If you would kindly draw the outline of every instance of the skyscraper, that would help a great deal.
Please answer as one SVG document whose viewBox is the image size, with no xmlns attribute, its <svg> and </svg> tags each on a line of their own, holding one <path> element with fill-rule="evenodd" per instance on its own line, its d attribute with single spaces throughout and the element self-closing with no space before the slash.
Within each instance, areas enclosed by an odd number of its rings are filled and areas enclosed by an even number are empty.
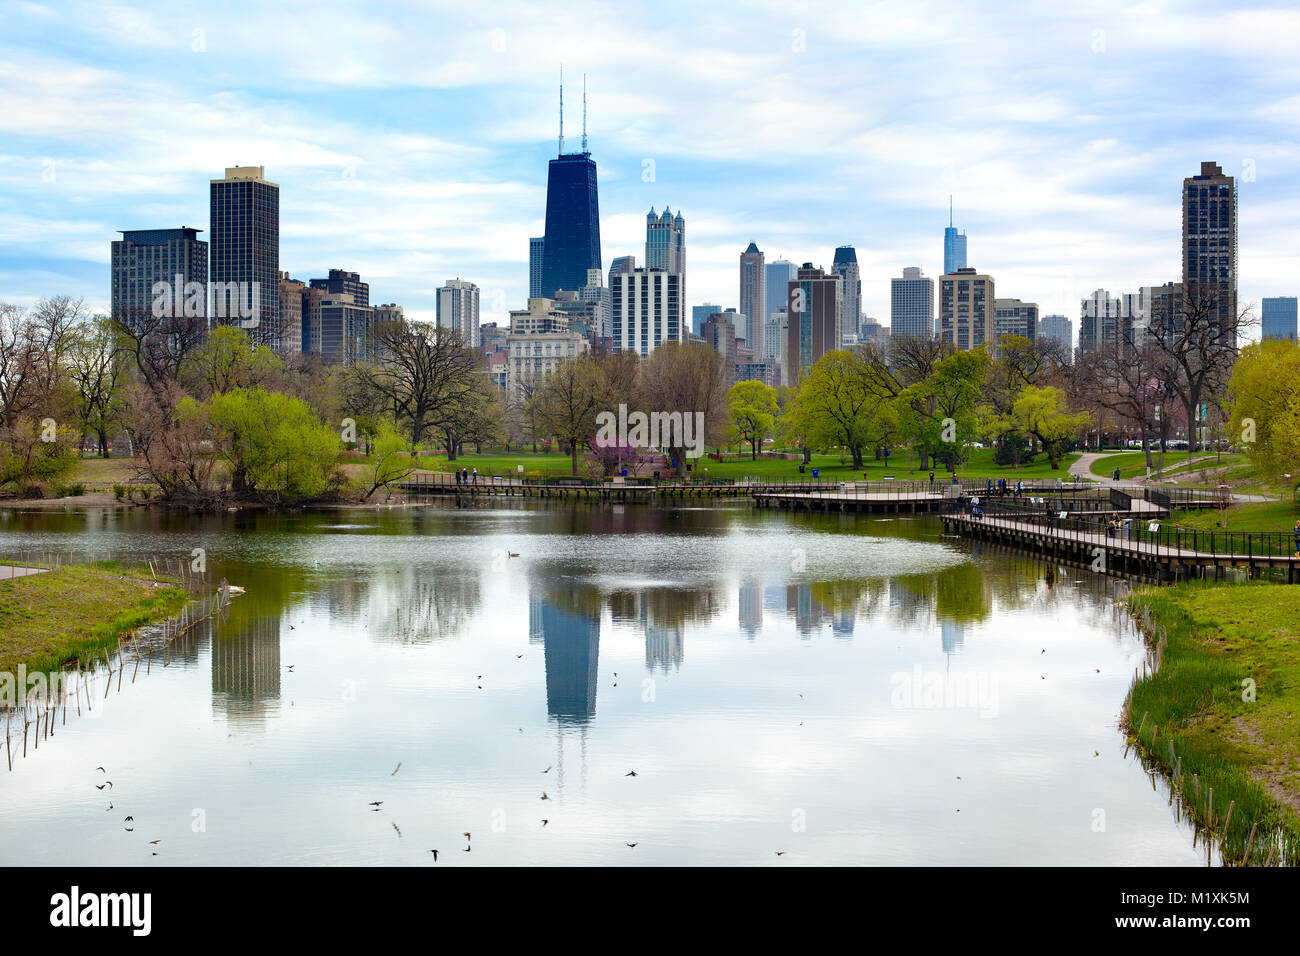
<svg viewBox="0 0 1300 956">
<path fill-rule="evenodd" d="M 1202 161 L 1200 174 L 1184 179 L 1182 196 L 1183 214 L 1183 287 L 1186 295 L 1203 297 L 1211 290 L 1216 293 L 1215 310 L 1223 326 L 1234 325 L 1237 313 L 1237 196 L 1233 177 L 1225 175 L 1217 163 Z M 1225 344 L 1235 348 L 1235 335 Z"/>
<path fill-rule="evenodd" d="M 358 273 L 339 269 L 330 269 L 327 278 L 315 278 L 310 280 L 309 286 L 314 289 L 318 289 L 332 295 L 346 294 L 352 296 L 352 304 L 362 307 L 369 307 L 369 284 L 361 281 Z"/>
<path fill-rule="evenodd" d="M 279 316 L 280 271 L 279 266 L 279 185 L 265 180 L 263 166 L 238 166 L 225 169 L 225 178 L 210 180 L 210 278 L 213 283 L 247 283 L 258 304 L 255 317 L 243 319 L 211 317 L 214 322 L 239 323 L 258 342 L 280 351 Z"/>
<path fill-rule="evenodd" d="M 532 237 L 529 241 L 529 297 L 539 297 L 541 294 L 544 251 L 544 237 Z"/>
<path fill-rule="evenodd" d="M 1034 303 L 1026 303 L 1018 299 L 1000 298 L 994 301 L 994 343 L 1000 342 L 1003 336 L 1011 335 L 1029 339 L 1032 343 L 1036 339 L 1038 327 L 1038 305 Z"/>
<path fill-rule="evenodd" d="M 481 344 L 479 331 L 480 319 L 480 291 L 475 283 L 456 278 L 445 282 L 437 291 L 436 310 L 436 325 L 441 328 L 450 328 L 460 333 L 466 346 L 477 347 Z"/>
<path fill-rule="evenodd" d="M 632 350 L 644 357 L 666 341 L 684 342 L 686 338 L 684 311 L 678 274 L 657 270 L 638 268 L 633 271 L 614 275 L 611 282 L 613 347 L 615 351 Z"/>
<path fill-rule="evenodd" d="M 541 290 L 542 297 L 553 298 L 557 290 L 577 291 L 586 284 L 587 269 L 602 269 L 599 223 L 597 168 L 588 151 L 585 127 L 585 92 L 582 149 L 579 153 L 564 153 L 562 90 L 561 86 L 560 136 L 558 156 L 549 163 Z"/>
<path fill-rule="evenodd" d="M 162 229 L 122 231 L 122 239 L 111 242 L 111 313 L 113 319 L 132 329 L 142 330 L 153 317 L 152 308 L 156 297 L 153 291 L 154 283 L 165 282 L 172 291 L 172 308 L 167 315 L 172 318 L 185 318 L 185 283 L 200 283 L 203 295 L 191 301 L 191 316 L 201 328 L 207 325 L 208 244 L 196 237 L 201 230 L 187 227 L 175 229 Z M 175 302 L 175 283 L 178 274 L 181 278 L 181 302 Z"/>
<path fill-rule="evenodd" d="M 831 271 L 841 277 L 842 295 L 842 316 L 843 328 L 856 334 L 861 320 L 861 285 L 859 268 L 854 247 L 850 245 L 836 247 Z"/>
<path fill-rule="evenodd" d="M 1073 324 L 1071 319 L 1063 315 L 1050 315 L 1039 318 L 1038 341 L 1055 340 L 1062 346 L 1062 352 L 1067 361 L 1072 361 Z"/>
<path fill-rule="evenodd" d="M 786 385 L 797 386 L 808 369 L 827 352 L 839 348 L 841 340 L 842 300 L 839 277 L 805 262 L 794 279 L 787 284 L 787 330 L 782 373 Z"/>
<path fill-rule="evenodd" d="M 635 271 L 636 265 L 635 256 L 621 256 L 613 258 L 609 271 L 609 279 L 608 286 L 612 288 L 615 276 Z"/>
<path fill-rule="evenodd" d="M 747 316 L 745 327 L 737 332 L 743 338 L 751 350 L 760 351 L 756 346 L 756 339 L 762 338 L 764 316 L 767 314 L 765 256 L 752 241 L 740 257 L 739 311 Z"/>
<path fill-rule="evenodd" d="M 785 310 L 787 306 L 788 283 L 797 277 L 797 265 L 787 260 L 779 259 L 765 264 L 765 285 L 766 303 L 762 315 L 768 318 L 775 313 Z"/>
<path fill-rule="evenodd" d="M 710 316 L 716 313 L 720 313 L 724 311 L 721 305 L 710 303 L 705 304 L 692 307 L 692 311 L 691 330 L 694 335 L 698 336 L 702 335 L 702 329 L 704 321 Z"/>
<path fill-rule="evenodd" d="M 942 339 L 951 343 L 959 350 L 969 350 L 994 339 L 994 282 L 991 276 L 978 274 L 974 268 L 965 267 L 952 274 L 945 274 L 940 281 L 939 335 Z"/>
<path fill-rule="evenodd" d="M 680 212 L 674 217 L 667 206 L 661 216 L 657 216 L 652 208 L 647 215 L 645 254 L 646 268 L 683 274 L 685 269 L 685 222 Z"/>
<path fill-rule="evenodd" d="M 944 234 L 944 275 L 952 274 L 967 266 L 967 238 L 964 232 L 960 232 L 952 225 L 952 209 L 950 196 L 950 225 L 946 228 Z"/>
<path fill-rule="evenodd" d="M 1285 339 L 1293 342 L 1297 341 L 1297 307 L 1298 301 L 1296 297 L 1264 297 L 1262 301 L 1262 338 L 1270 338 Z"/>
<path fill-rule="evenodd" d="M 932 279 L 924 276 L 920 267 L 905 267 L 901 278 L 891 278 L 891 307 L 890 334 L 894 336 L 909 336 L 929 339 L 934 335 L 934 284 Z"/>
</svg>

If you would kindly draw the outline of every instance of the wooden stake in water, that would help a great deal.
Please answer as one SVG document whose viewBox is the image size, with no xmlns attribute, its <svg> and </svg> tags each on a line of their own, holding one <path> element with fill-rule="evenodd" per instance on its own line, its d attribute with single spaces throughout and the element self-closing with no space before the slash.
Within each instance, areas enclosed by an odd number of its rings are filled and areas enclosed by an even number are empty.
<svg viewBox="0 0 1300 956">
<path fill-rule="evenodd" d="M 1247 865 L 1249 860 L 1253 839 L 1258 821 L 1255 821 L 1252 825 L 1249 832 L 1243 857 L 1242 866 Z"/>
<path fill-rule="evenodd" d="M 1223 831 L 1223 839 L 1226 840 L 1228 834 L 1231 817 L 1235 804 L 1235 800 L 1230 800 L 1230 805 L 1225 820 Z"/>
</svg>

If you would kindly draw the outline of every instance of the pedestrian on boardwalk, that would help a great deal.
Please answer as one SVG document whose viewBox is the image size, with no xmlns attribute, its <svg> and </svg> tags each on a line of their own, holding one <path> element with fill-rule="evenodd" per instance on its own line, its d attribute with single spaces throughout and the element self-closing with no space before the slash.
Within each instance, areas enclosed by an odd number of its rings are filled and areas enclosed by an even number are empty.
<svg viewBox="0 0 1300 956">
<path fill-rule="evenodd" d="M 929 483 L 932 490 L 935 482 L 935 473 L 932 469 L 929 473 Z"/>
<path fill-rule="evenodd" d="M 477 485 L 478 475 L 476 466 L 473 470 L 473 474 L 472 476 L 474 485 Z"/>
<path fill-rule="evenodd" d="M 1300 520 L 1298 520 L 1295 525 L 1294 530 L 1294 541 L 1296 549 L 1296 556 L 1300 558 Z"/>
</svg>

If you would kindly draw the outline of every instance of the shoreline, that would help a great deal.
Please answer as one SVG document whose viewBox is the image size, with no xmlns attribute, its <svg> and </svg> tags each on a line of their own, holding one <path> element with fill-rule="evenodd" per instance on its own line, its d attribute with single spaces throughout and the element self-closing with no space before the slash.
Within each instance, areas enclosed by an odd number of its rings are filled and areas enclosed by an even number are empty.
<svg viewBox="0 0 1300 956">
<path fill-rule="evenodd" d="M 1235 865 L 1297 865 L 1300 861 L 1300 742 L 1293 734 L 1295 715 L 1300 707 L 1300 629 L 1292 615 L 1300 609 L 1300 592 L 1261 582 L 1192 582 L 1168 586 L 1144 586 L 1129 597 L 1128 604 L 1158 666 L 1133 682 L 1121 725 L 1128 740 L 1164 773 L 1189 816 L 1208 839 L 1217 841 L 1225 861 Z"/>
</svg>

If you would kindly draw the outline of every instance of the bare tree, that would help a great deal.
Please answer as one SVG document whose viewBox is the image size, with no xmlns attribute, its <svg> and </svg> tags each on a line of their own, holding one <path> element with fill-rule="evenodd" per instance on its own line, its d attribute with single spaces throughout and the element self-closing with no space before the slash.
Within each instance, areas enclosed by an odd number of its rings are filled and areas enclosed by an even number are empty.
<svg viewBox="0 0 1300 956">
<path fill-rule="evenodd" d="M 1216 283 L 1195 282 L 1168 286 L 1152 307 L 1146 336 L 1159 357 L 1163 375 L 1186 413 L 1189 459 L 1197 446 L 1196 423 L 1200 404 L 1226 387 L 1236 357 L 1238 337 L 1255 322 L 1248 308 L 1232 315 L 1223 308 L 1224 290 Z"/>
</svg>

